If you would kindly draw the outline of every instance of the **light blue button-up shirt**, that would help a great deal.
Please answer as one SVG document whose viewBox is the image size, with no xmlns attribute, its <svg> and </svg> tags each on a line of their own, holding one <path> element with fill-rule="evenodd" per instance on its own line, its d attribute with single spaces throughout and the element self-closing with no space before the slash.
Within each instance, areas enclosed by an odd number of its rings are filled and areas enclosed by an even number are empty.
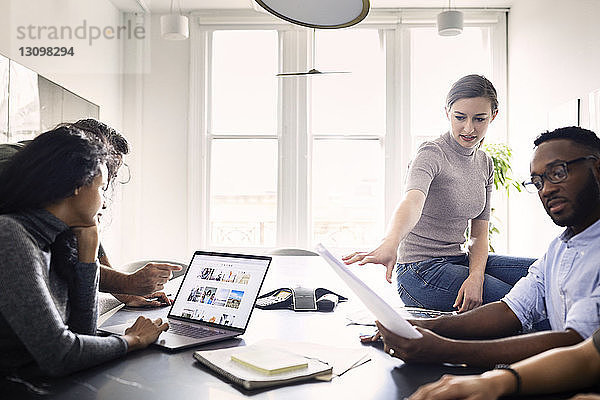
<svg viewBox="0 0 600 400">
<path fill-rule="evenodd" d="M 502 299 L 520 320 L 524 330 L 530 329 L 532 324 L 548 318 L 552 329 L 560 331 L 570 328 L 576 331 L 585 339 L 591 336 L 600 325 L 600 219 L 582 232 L 574 236 L 569 228 L 552 241 L 545 255 L 530 266 L 528 275 L 519 280 L 511 291 Z"/>
</svg>

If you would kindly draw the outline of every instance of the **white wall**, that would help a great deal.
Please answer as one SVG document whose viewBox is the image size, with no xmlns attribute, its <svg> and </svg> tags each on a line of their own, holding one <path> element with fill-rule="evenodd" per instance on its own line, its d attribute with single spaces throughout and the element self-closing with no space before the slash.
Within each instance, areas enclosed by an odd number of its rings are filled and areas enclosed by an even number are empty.
<svg viewBox="0 0 600 400">
<path fill-rule="evenodd" d="M 19 39 L 17 28 L 21 26 L 69 26 L 73 28 L 82 25 L 85 19 L 87 24 L 101 27 L 121 25 L 121 13 L 107 0 L 1 0 L 0 5 L 0 53 L 9 57 L 75 93 L 100 106 L 100 119 L 119 130 L 122 126 L 121 63 L 121 41 L 102 39 L 94 41 L 89 45 L 87 40 L 64 40 L 42 41 L 30 38 L 29 34 L 25 38 Z M 73 46 L 75 55 L 64 57 L 21 57 L 18 48 L 22 46 Z M 118 239 L 121 229 L 120 218 L 116 217 L 103 233 L 103 242 L 114 258 L 119 258 L 121 243 Z"/>
<path fill-rule="evenodd" d="M 62 39 L 41 41 L 36 39 L 31 39 L 29 35 L 22 39 L 18 37 L 18 27 L 37 26 L 53 27 L 68 26 L 74 28 L 82 25 L 85 19 L 87 26 L 92 25 L 102 27 L 120 25 L 120 12 L 107 0 L 1 0 L 0 5 L 0 53 L 18 62 L 56 82 L 71 91 L 101 106 L 101 118 L 106 122 L 118 128 L 121 124 L 121 96 L 120 77 L 121 61 L 119 40 L 98 39 L 89 45 L 87 40 L 72 40 Z M 73 46 L 76 55 L 64 57 L 20 56 L 19 46 Z M 33 33 L 37 38 L 37 30 Z M 49 30 L 43 30 L 43 35 Z"/>
<path fill-rule="evenodd" d="M 600 15 L 600 0 L 516 0 L 510 11 L 508 21 L 508 42 L 509 142 L 515 153 L 513 164 L 518 176 L 526 178 L 529 172 L 529 162 L 535 137 L 548 128 L 548 113 L 572 99 L 587 97 L 587 93 L 600 88 L 600 25 L 597 20 Z M 544 252 L 548 244 L 562 229 L 555 226 L 545 212 L 537 196 L 518 192 L 510 197 L 510 222 L 509 251 L 514 254 L 539 256 Z"/>
<path fill-rule="evenodd" d="M 146 16 L 148 29 L 151 33 L 150 39 L 143 51 L 138 67 L 144 71 L 140 74 L 126 74 L 124 82 L 124 119 L 125 131 L 132 135 L 131 140 L 133 151 L 131 161 L 132 182 L 124 187 L 123 198 L 123 245 L 122 262 L 145 258 L 156 258 L 187 261 L 191 255 L 187 253 L 187 129 L 188 122 L 189 41 L 166 41 L 160 35 L 160 16 Z M 132 69 L 136 55 L 133 49 L 126 48 L 125 55 L 126 70 Z"/>
</svg>

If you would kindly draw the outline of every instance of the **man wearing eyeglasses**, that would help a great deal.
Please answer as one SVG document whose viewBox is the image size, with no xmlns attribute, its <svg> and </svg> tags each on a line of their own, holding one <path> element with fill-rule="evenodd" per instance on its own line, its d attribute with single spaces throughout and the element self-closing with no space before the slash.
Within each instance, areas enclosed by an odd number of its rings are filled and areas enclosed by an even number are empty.
<svg viewBox="0 0 600 400">
<path fill-rule="evenodd" d="M 165 284 L 172 276 L 172 272 L 181 270 L 180 266 L 169 264 L 149 263 L 131 274 L 122 273 L 112 268 L 102 244 L 97 255 L 101 265 L 100 274 L 100 291 L 112 293 L 114 297 L 128 306 L 139 307 L 158 307 L 170 304 L 170 301 L 162 290 Z M 126 183 L 130 180 L 129 169 L 123 162 L 123 156 L 129 152 L 129 146 L 126 139 L 114 129 L 96 119 L 82 119 L 69 125 L 86 132 L 96 138 L 108 147 L 112 156 L 108 166 L 109 173 L 115 182 Z M 0 171 L 12 156 L 29 142 L 23 141 L 18 143 L 0 144 Z"/>
<path fill-rule="evenodd" d="M 429 320 L 413 321 L 423 335 L 421 339 L 406 340 L 392 333 L 377 323 L 387 352 L 406 361 L 441 363 L 466 363 L 470 365 L 486 367 L 518 361 L 552 348 L 573 345 L 591 336 L 600 323 L 600 139 L 591 131 L 576 127 L 568 127 L 541 134 L 535 141 L 535 151 L 530 165 L 531 180 L 523 183 L 527 190 L 536 192 L 548 214 L 556 225 L 567 227 L 562 234 L 551 242 L 546 254 L 530 267 L 528 275 L 521 279 L 503 299 L 462 314 Z M 553 331 L 516 335 L 547 318 Z"/>
</svg>

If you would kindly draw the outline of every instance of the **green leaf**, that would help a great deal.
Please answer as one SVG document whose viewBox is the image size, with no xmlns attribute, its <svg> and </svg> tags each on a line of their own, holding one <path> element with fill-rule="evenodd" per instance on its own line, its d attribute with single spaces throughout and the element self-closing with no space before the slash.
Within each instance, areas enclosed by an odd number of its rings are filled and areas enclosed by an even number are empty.
<svg viewBox="0 0 600 400">
<path fill-rule="evenodd" d="M 510 147 L 505 144 L 500 143 L 494 144 L 486 144 L 488 143 L 482 145 L 482 149 L 491 157 L 494 167 L 494 186 L 496 190 L 504 190 L 509 197 L 510 195 L 511 189 L 515 189 L 519 192 L 523 191 L 521 185 L 512 176 L 511 160 L 512 156 L 512 151 Z M 489 237 L 490 241 L 489 246 L 490 251 L 494 252 L 494 249 L 492 245 L 492 238 L 501 232 L 491 221 L 489 224 Z M 492 214 L 495 212 L 492 209 Z"/>
</svg>

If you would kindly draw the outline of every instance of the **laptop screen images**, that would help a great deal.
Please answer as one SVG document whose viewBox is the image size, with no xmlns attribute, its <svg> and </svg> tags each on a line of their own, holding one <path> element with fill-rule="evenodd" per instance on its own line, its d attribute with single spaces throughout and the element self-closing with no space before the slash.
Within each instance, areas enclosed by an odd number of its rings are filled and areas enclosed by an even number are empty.
<svg viewBox="0 0 600 400">
<path fill-rule="evenodd" d="M 168 316 L 193 321 L 200 321 L 213 325 L 241 329 L 245 329 L 251 314 L 271 260 L 271 257 L 204 252 L 197 251 L 194 255 Z"/>
</svg>

